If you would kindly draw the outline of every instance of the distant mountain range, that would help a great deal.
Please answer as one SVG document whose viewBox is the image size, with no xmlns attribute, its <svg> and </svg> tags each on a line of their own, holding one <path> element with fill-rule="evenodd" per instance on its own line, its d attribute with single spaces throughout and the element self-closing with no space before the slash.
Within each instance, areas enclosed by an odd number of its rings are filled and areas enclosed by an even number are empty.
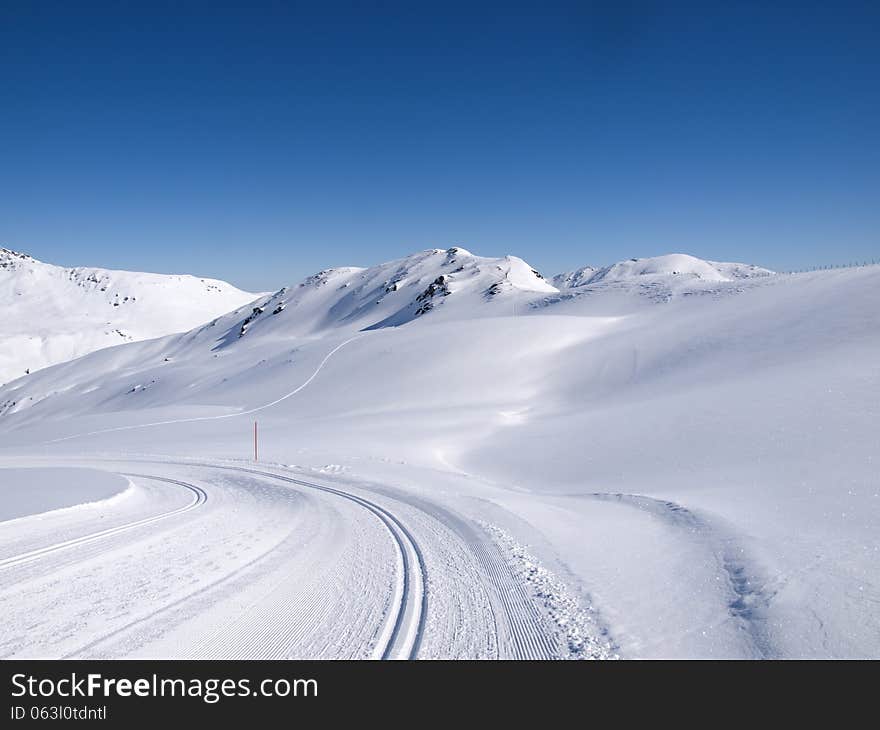
<svg viewBox="0 0 880 730">
<path fill-rule="evenodd" d="M 584 293 L 600 286 L 661 284 L 679 290 L 773 274 L 769 271 L 752 265 L 710 262 L 680 254 L 624 261 L 605 268 L 585 267 L 547 279 L 519 257 L 490 258 L 477 256 L 459 246 L 447 249 L 432 249 L 368 268 L 345 267 L 323 270 L 300 283 L 263 296 L 238 289 L 223 281 L 192 276 L 142 273 L 83 267 L 65 268 L 41 262 L 26 254 L 0 248 L 0 384 L 108 346 L 154 338 L 191 329 L 215 318 L 230 340 L 257 330 L 287 336 L 317 333 L 332 328 L 356 331 L 402 325 L 426 315 L 441 319 L 517 315 L 539 302 Z"/>
<path fill-rule="evenodd" d="M 772 271 L 744 264 L 714 263 L 681 254 L 625 261 L 603 269 L 586 267 L 548 280 L 523 260 L 514 256 L 491 258 L 478 256 L 460 247 L 427 250 L 368 268 L 345 267 L 323 270 L 298 284 L 261 296 L 239 290 L 224 282 L 187 276 L 173 276 L 78 268 L 65 270 L 4 249 L 0 261 L 0 301 L 7 316 L 0 327 L 0 362 L 8 378 L 30 374 L 13 385 L 0 407 L 0 414 L 19 413 L 61 393 L 77 402 L 73 409 L 94 407 L 96 397 L 103 408 L 129 408 L 128 394 L 152 391 L 138 398 L 138 404 L 171 404 L 181 397 L 225 400 L 236 387 L 246 402 L 253 396 L 253 362 L 288 362 L 297 344 L 327 337 L 336 339 L 428 321 L 436 325 L 543 314 L 588 314 L 598 305 L 603 316 L 610 305 L 617 314 L 684 295 L 733 291 L 745 280 L 771 277 Z M 75 373 L 75 385 L 52 371 L 36 374 L 35 370 L 123 342 L 129 344 L 64 366 L 64 372 Z M 283 387 L 284 369 L 260 369 L 259 380 L 270 392 Z M 184 387 L 183 380 L 191 376 L 196 379 Z M 213 395 L 200 392 L 206 384 Z"/>
</svg>

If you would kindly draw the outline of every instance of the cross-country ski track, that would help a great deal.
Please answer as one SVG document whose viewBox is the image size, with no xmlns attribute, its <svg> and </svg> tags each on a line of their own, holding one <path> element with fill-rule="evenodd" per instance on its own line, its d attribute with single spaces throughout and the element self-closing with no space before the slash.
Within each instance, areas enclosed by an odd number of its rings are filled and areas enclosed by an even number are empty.
<svg viewBox="0 0 880 730">
<path fill-rule="evenodd" d="M 152 524 L 196 508 L 207 501 L 207 494 L 203 489 L 194 485 L 171 479 L 146 475 L 127 474 L 123 476 L 140 477 L 177 485 L 193 493 L 194 497 L 190 503 L 182 507 L 150 517 L 122 524 L 115 527 L 50 545 L 6 558 L 0 560 L 0 571 L 27 563 L 57 552 L 74 548 L 90 543 L 140 527 Z"/>
<path fill-rule="evenodd" d="M 390 592 L 376 612 L 381 614 L 365 650 L 361 645 L 353 654 L 326 654 L 375 659 L 418 659 L 429 618 L 437 626 L 445 624 L 444 632 L 452 631 L 456 646 L 445 645 L 439 633 L 429 656 L 535 659 L 553 658 L 560 650 L 560 644 L 521 584 L 516 581 L 492 542 L 484 536 L 474 539 L 472 530 L 458 535 L 422 511 L 410 506 L 424 520 L 432 520 L 433 533 L 444 530 L 449 534 L 437 537 L 457 545 L 457 573 L 466 575 L 471 584 L 458 596 L 440 593 L 440 586 L 457 588 L 457 580 L 444 579 L 449 566 L 437 561 L 433 606 L 437 616 L 429 617 L 429 581 L 422 549 L 400 517 L 375 501 L 341 489 L 261 470 L 236 466 L 186 463 L 179 466 L 232 471 L 340 498 L 360 508 L 383 532 L 393 550 Z M 180 655 L 206 657 L 316 656 L 325 656 L 326 646 L 295 651 L 296 641 L 304 641 L 315 616 L 307 611 L 296 622 L 287 607 L 294 594 L 274 605 L 286 589 L 276 588 L 250 609 L 251 617 L 259 613 L 258 605 L 288 612 L 286 616 L 270 615 L 262 617 L 267 628 L 283 623 L 285 640 L 271 650 L 257 638 L 239 646 L 230 638 L 231 632 L 267 634 L 266 628 L 231 626 L 215 635 Z M 247 580 L 247 570 L 239 567 L 226 577 L 112 631 L 83 644 L 63 656 L 75 657 L 81 650 L 90 656 L 126 656 L 132 642 L 141 649 L 156 639 L 155 628 L 147 641 L 144 627 L 182 618 L 190 605 L 204 599 L 205 591 L 221 591 L 225 585 Z M 144 474 L 139 476 L 196 490 L 202 496 L 190 505 L 0 560 L 0 571 L 63 550 L 68 551 L 175 516 L 208 500 L 205 489 L 168 477 Z M 346 345 L 364 335 L 356 335 L 332 347 L 309 376 L 298 387 L 268 403 L 237 412 L 212 416 L 166 420 L 74 434 L 47 442 L 51 444 L 111 432 L 254 415 L 292 397 L 310 385 L 330 359 Z M 284 540 L 244 566 L 254 572 L 270 562 L 287 545 Z M 324 596 L 314 595 L 314 610 L 325 607 Z M 158 656 L 172 646 L 161 640 Z M 126 642 L 127 629 L 137 638 Z M 467 570 L 460 563 L 465 555 Z M 252 623 L 251 618 L 237 622 Z"/>
<path fill-rule="evenodd" d="M 143 487 L 145 482 L 182 487 L 198 495 L 191 503 L 160 509 L 168 494 L 140 494 L 142 514 L 100 530 L 89 530 L 95 511 L 83 511 L 83 524 L 75 525 L 76 509 L 61 520 L 74 536 L 30 548 L 31 537 L 60 519 L 36 517 L 0 526 L 0 606 L 9 605 L 10 620 L 0 636 L 0 656 L 248 658 L 361 658 L 368 659 L 479 658 L 547 659 L 566 656 L 566 642 L 486 533 L 473 523 L 436 504 L 425 504 L 337 484 L 332 486 L 267 470 L 220 463 L 113 460 L 113 470 Z M 51 625 L 52 610 L 45 611 L 45 636 L 34 635 L 32 626 L 17 626 L 13 596 L 23 580 L 52 607 L 58 607 L 56 594 L 69 579 L 83 585 L 81 613 L 76 614 L 76 597 L 70 602 L 77 631 L 67 635 Z M 296 395 L 312 383 L 332 357 L 363 333 L 334 345 L 299 386 L 269 402 L 232 413 L 157 421 L 73 434 L 48 441 L 46 445 L 107 433 L 248 416 L 265 410 Z M 96 622 L 89 605 L 93 596 L 103 596 L 105 624 Z M 129 583 L 148 599 L 139 603 L 122 592 Z M 145 463 L 168 473 L 143 474 Z M 204 538 L 197 550 L 189 530 Z M 205 506 L 188 521 L 183 513 Z M 11 553 L 22 541 L 29 549 Z"/>
<path fill-rule="evenodd" d="M 415 504 L 358 486 L 322 484 L 276 466 L 256 468 L 218 463 L 128 461 L 89 466 L 124 475 L 136 489 L 134 496 L 108 503 L 107 509 L 72 509 L 0 523 L 0 608 L 7 619 L 0 635 L 0 655 L 7 657 L 121 658 L 125 657 L 414 659 L 419 658 L 552 658 L 562 653 L 562 644 L 490 539 L 477 527 L 452 514 L 438 520 L 439 504 L 430 513 Z M 14 599 L 23 590 L 31 595 L 28 612 Z"/>
</svg>

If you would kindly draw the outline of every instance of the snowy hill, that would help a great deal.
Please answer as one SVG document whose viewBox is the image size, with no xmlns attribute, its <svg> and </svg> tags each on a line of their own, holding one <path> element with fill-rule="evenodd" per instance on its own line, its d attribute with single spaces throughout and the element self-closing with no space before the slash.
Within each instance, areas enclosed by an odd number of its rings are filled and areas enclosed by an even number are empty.
<svg viewBox="0 0 880 730">
<path fill-rule="evenodd" d="M 578 287 L 587 284 L 593 277 L 598 270 L 595 266 L 586 266 L 575 270 L 554 275 L 551 279 L 551 283 L 560 290 Z"/>
<path fill-rule="evenodd" d="M 242 291 L 225 282 L 188 276 L 166 275 L 87 268 L 64 268 L 41 262 L 25 254 L 0 247 L 0 311 L 3 315 L 0 325 L 0 384 L 53 364 L 74 358 L 104 347 L 151 338 L 188 329 L 254 299 L 257 295 Z"/>
<path fill-rule="evenodd" d="M 368 331 L 404 325 L 430 315 L 430 322 L 519 315 L 566 300 L 568 292 L 579 294 L 594 286 L 608 285 L 632 289 L 636 294 L 656 293 L 656 285 L 672 281 L 678 294 L 705 291 L 707 286 L 741 282 L 747 278 L 770 276 L 771 271 L 744 264 L 718 264 L 681 254 L 621 263 L 599 270 L 586 267 L 548 281 L 525 261 L 512 255 L 499 258 L 480 257 L 460 247 L 431 249 L 368 268 L 346 267 L 324 270 L 293 286 L 256 301 L 246 310 L 236 310 L 210 323 L 209 338 L 222 331 L 222 345 L 256 333 L 285 338 L 323 333 Z"/>
<path fill-rule="evenodd" d="M 433 249 L 366 269 L 335 269 L 322 272 L 310 278 L 292 290 L 282 290 L 269 300 L 267 306 L 288 308 L 303 326 L 308 322 L 314 330 L 332 326 L 359 329 L 374 329 L 405 324 L 430 312 L 445 317 L 468 317 L 510 312 L 510 305 L 518 301 L 527 301 L 536 295 L 557 292 L 556 288 L 546 282 L 541 275 L 522 260 L 513 256 L 495 259 L 476 256 L 462 248 L 456 247 L 445 250 Z"/>
<path fill-rule="evenodd" d="M 224 343 L 253 333 L 276 334 L 284 337 L 319 333 L 329 331 L 352 332 L 404 325 L 431 313 L 431 321 L 508 315 L 538 298 L 558 291 L 524 261 L 516 257 L 491 258 L 479 257 L 462 248 L 432 249 L 366 269 L 351 267 L 328 269 L 311 276 L 296 286 L 284 288 L 258 301 L 247 311 L 236 311 L 212 323 L 211 327 L 226 333 Z"/>
<path fill-rule="evenodd" d="M 757 266 L 738 263 L 726 263 L 706 261 L 686 254 L 669 254 L 657 257 L 633 259 L 616 263 L 605 268 L 586 267 L 554 276 L 552 282 L 559 288 L 574 288 L 594 285 L 602 283 L 643 283 L 649 280 L 662 280 L 673 276 L 682 281 L 726 282 L 756 277 L 771 276 L 774 272 Z"/>
<path fill-rule="evenodd" d="M 571 335 L 555 331 L 552 319 L 540 315 L 573 315 L 594 322 L 629 313 L 654 302 L 643 282 L 675 278 L 693 294 L 693 281 L 723 286 L 732 281 L 719 270 L 750 270 L 743 264 L 714 265 L 692 257 L 675 255 L 618 264 L 596 272 L 595 284 L 559 290 L 518 257 L 486 258 L 456 247 L 448 249 L 431 249 L 368 268 L 344 267 L 324 270 L 297 284 L 251 301 L 192 330 L 94 356 L 87 370 L 87 384 L 79 379 L 84 373 L 78 361 L 18 383 L 0 403 L 0 415 L 11 415 L 35 408 L 33 417 L 52 418 L 47 399 L 57 402 L 61 393 L 75 411 L 87 411 L 99 402 L 101 410 L 124 410 L 132 406 L 131 394 L 137 394 L 137 407 L 207 398 L 208 402 L 224 402 L 239 391 L 246 404 L 253 401 L 261 380 L 273 395 L 284 388 L 287 365 L 298 364 L 303 345 L 319 337 L 335 340 L 410 325 L 417 328 L 448 323 L 462 331 L 479 329 L 479 320 L 541 317 L 522 346 L 530 349 L 543 342 L 548 352 L 556 351 L 556 340 L 567 341 Z M 58 380 L 57 372 L 76 373 L 77 386 Z M 178 377 L 183 369 L 194 381 L 184 389 Z M 84 388 L 97 402 L 75 396 Z M 476 374 L 462 370 L 459 377 L 477 380 Z M 486 385 L 489 389 L 496 381 L 490 368 Z M 620 286 L 627 295 L 621 305 Z M 578 296 L 589 291 L 596 296 Z M 254 372 L 254 361 L 262 366 Z"/>
<path fill-rule="evenodd" d="M 717 264 L 675 255 L 613 265 L 596 282 L 559 291 L 517 258 L 488 259 L 457 249 L 427 251 L 376 267 L 328 270 L 182 334 L 102 350 L 0 387 L 0 454 L 17 466 L 23 457 L 80 460 L 85 454 L 160 455 L 172 464 L 183 459 L 239 465 L 252 458 L 253 421 L 258 420 L 262 466 L 295 464 L 337 484 L 381 485 L 382 494 L 410 495 L 416 508 L 404 513 L 412 525 L 435 513 L 445 524 L 494 525 L 552 565 L 584 595 L 623 657 L 880 657 L 877 470 L 878 388 L 876 354 L 880 349 L 880 266 L 781 276 L 741 264 Z M 652 286 L 679 293 L 724 293 L 719 296 L 672 296 L 660 304 L 643 293 Z M 457 561 L 449 557 L 428 562 L 433 581 Z"/>
<path fill-rule="evenodd" d="M 599 311 L 609 309 L 621 312 L 629 308 L 638 308 L 646 303 L 665 303 L 684 297 L 704 295 L 720 296 L 739 293 L 745 288 L 762 285 L 774 277 L 776 272 L 749 264 L 713 262 L 682 254 L 670 254 L 662 256 L 626 260 L 601 268 L 589 266 L 554 276 L 551 281 L 561 291 L 557 297 L 548 297 L 545 303 L 551 304 L 578 299 L 595 299 L 599 294 Z"/>
</svg>

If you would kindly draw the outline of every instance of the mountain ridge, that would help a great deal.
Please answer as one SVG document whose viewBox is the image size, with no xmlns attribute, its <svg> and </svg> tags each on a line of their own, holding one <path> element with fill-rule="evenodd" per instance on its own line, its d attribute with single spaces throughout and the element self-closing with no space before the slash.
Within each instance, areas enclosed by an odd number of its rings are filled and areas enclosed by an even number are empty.
<svg viewBox="0 0 880 730">
<path fill-rule="evenodd" d="M 239 289 L 224 281 L 190 275 L 158 274 L 89 267 L 63 267 L 41 261 L 26 253 L 3 247 L 0 251 L 0 310 L 5 314 L 0 323 L 0 382 L 5 382 L 45 367 L 75 358 L 101 348 L 125 342 L 134 342 L 188 329 L 259 296 Z"/>
<path fill-rule="evenodd" d="M 181 333 L 189 340 L 208 338 L 212 349 L 222 349 L 257 332 L 276 338 L 314 336 L 332 330 L 350 333 L 402 326 L 427 316 L 433 321 L 519 315 L 564 300 L 612 288 L 630 295 L 633 301 L 667 301 L 679 294 L 700 293 L 747 279 L 770 276 L 773 272 L 753 265 L 710 262 L 684 254 L 626 260 L 603 268 L 587 266 L 548 279 L 518 256 L 482 257 L 458 245 L 446 249 L 431 248 L 369 267 L 336 267 L 322 270 L 295 284 L 264 295 L 244 292 L 223 281 L 201 277 L 123 271 L 91 267 L 58 267 L 12 249 L 0 248 L 0 304 L 7 313 L 0 334 L 6 346 L 0 350 L 0 382 L 110 346 Z"/>
</svg>

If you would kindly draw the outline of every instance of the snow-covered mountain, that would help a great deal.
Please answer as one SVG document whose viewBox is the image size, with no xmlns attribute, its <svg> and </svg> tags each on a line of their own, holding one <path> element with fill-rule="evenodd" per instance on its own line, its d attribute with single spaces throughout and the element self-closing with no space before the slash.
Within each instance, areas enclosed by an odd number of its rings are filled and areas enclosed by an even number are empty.
<svg viewBox="0 0 880 730">
<path fill-rule="evenodd" d="M 287 287 L 256 303 L 238 333 L 281 328 L 287 335 L 319 332 L 329 329 L 364 330 L 403 325 L 430 313 L 433 319 L 467 318 L 510 314 L 518 303 L 525 304 L 539 296 L 557 293 L 557 289 L 519 257 L 488 258 L 477 256 L 460 247 L 445 249 L 431 249 L 369 268 L 344 267 L 321 271 L 294 287 Z M 228 326 L 228 317 L 217 323 Z M 285 316 L 272 319 L 283 312 Z"/>
<path fill-rule="evenodd" d="M 323 270 L 297 284 L 254 299 L 191 330 L 94 356 L 85 384 L 78 360 L 64 369 L 76 374 L 77 386 L 58 378 L 54 369 L 16 384 L 0 402 L 0 416 L 35 409 L 34 417 L 53 417 L 45 400 L 63 393 L 75 410 L 89 410 L 95 404 L 75 397 L 83 388 L 101 403 L 101 409 L 128 409 L 131 394 L 138 393 L 139 405 L 167 403 L 204 398 L 221 403 L 240 388 L 244 402 L 250 402 L 256 392 L 256 377 L 273 392 L 284 387 L 284 378 L 270 364 L 294 362 L 289 353 L 301 350 L 302 343 L 317 338 L 337 339 L 406 326 L 448 323 L 465 331 L 479 320 L 546 315 L 622 315 L 670 298 L 664 282 L 673 281 L 679 293 L 730 291 L 734 279 L 721 271 L 768 271 L 743 264 L 712 264 L 689 256 L 677 255 L 623 262 L 598 271 L 593 284 L 558 289 L 522 259 L 512 256 L 498 258 L 480 257 L 460 247 L 431 249 L 368 268 L 344 267 Z M 178 376 L 183 370 L 196 379 L 184 389 Z M 271 366 L 253 373 L 253 361 Z M 534 338 L 532 346 L 550 336 L 544 333 Z M 539 321 L 533 325 L 539 332 L 545 326 Z M 656 296 L 658 281 L 664 296 Z M 544 343 L 552 351 L 556 345 Z"/>
<path fill-rule="evenodd" d="M 585 266 L 574 270 L 554 275 L 551 279 L 551 283 L 560 290 L 578 287 L 587 284 L 592 278 L 598 270 L 595 266 Z"/>
<path fill-rule="evenodd" d="M 724 282 L 773 275 L 772 271 L 755 265 L 706 261 L 686 254 L 670 254 L 661 256 L 646 258 L 635 258 L 602 268 L 588 266 L 554 276 L 551 281 L 558 289 L 571 289 L 605 283 L 643 283 L 647 281 L 674 278 L 682 282 L 698 280 L 705 282 Z"/>
<path fill-rule="evenodd" d="M 41 262 L 26 254 L 0 247 L 0 384 L 50 365 L 77 357 L 104 347 L 152 338 L 188 329 L 254 299 L 260 295 L 242 291 L 225 282 L 185 275 L 167 275 L 88 268 L 65 268 Z"/>
<path fill-rule="evenodd" d="M 212 279 L 83 268 L 64 268 L 40 262 L 27 255 L 0 248 L 0 307 L 5 315 L 0 325 L 0 383 L 108 346 L 183 332 L 214 318 L 206 338 L 222 331 L 224 343 L 254 332 L 283 337 L 313 335 L 331 330 L 354 332 L 402 325 L 430 314 L 432 321 L 523 314 L 535 306 L 609 286 L 663 301 L 674 293 L 692 293 L 750 277 L 770 275 L 768 270 L 743 264 L 718 264 L 679 254 L 623 262 L 601 269 L 587 267 L 547 280 L 523 260 L 512 255 L 499 258 L 479 257 L 460 247 L 431 249 L 368 268 L 346 267 L 323 270 L 298 284 L 261 297 Z"/>
<path fill-rule="evenodd" d="M 780 276 L 744 265 L 718 264 L 673 255 L 609 266 L 600 281 L 558 289 L 517 258 L 484 259 L 457 249 L 427 251 L 368 269 L 333 269 L 238 308 L 188 332 L 101 350 L 0 387 L 0 462 L 77 463 L 92 456 L 127 459 L 125 472 L 152 473 L 160 466 L 133 463 L 135 458 L 164 459 L 162 475 L 192 481 L 199 461 L 238 468 L 253 457 L 254 420 L 259 420 L 261 470 L 294 466 L 320 482 L 358 490 L 373 489 L 384 506 L 403 494 L 400 520 L 428 547 L 426 569 L 436 590 L 429 612 L 479 572 L 447 530 L 457 529 L 470 540 L 485 530 L 504 537 L 513 556 L 525 545 L 591 602 L 589 612 L 624 657 L 880 657 L 877 467 L 878 378 L 876 365 L 880 342 L 880 266 Z M 194 533 L 192 555 L 228 534 L 233 557 L 258 538 L 271 516 L 311 504 L 282 487 L 245 540 L 239 526 L 272 490 L 247 482 L 237 470 L 232 477 L 211 476 L 206 488 L 221 492 L 207 504 L 240 505 L 223 521 Z M 481 655 L 437 618 L 425 641 L 449 641 L 428 656 Z M 514 573 L 539 577 L 538 606 L 559 593 L 530 556 Z M 22 650 L 58 642 L 60 656 L 75 650 L 51 621 Z M 332 525 L 331 553 L 345 521 L 337 507 L 312 523 L 284 517 L 287 525 Z M 379 549 L 354 530 L 355 560 Z M 217 620 L 241 613 L 237 595 Z M 28 626 L 28 605 L 21 605 L 15 625 Z M 186 645 L 183 629 L 161 647 Z M 70 622 L 66 609 L 57 608 L 56 624 Z M 468 589 L 468 595 L 491 596 L 495 590 Z M 364 594 L 352 578 L 353 604 Z"/>
</svg>

